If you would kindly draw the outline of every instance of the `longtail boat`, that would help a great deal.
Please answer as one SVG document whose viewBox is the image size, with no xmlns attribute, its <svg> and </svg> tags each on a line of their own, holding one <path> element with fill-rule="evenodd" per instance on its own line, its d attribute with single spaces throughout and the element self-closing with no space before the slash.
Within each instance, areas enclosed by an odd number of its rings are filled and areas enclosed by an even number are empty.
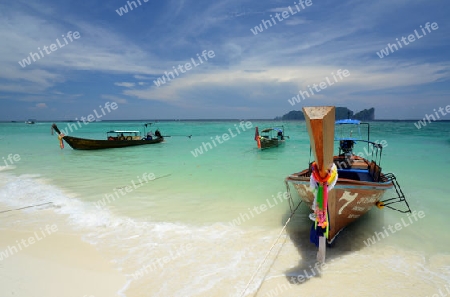
<svg viewBox="0 0 450 297">
<path fill-rule="evenodd" d="M 261 131 L 261 136 L 260 134 L 257 126 L 255 129 L 255 140 L 257 143 L 257 147 L 260 149 L 265 149 L 279 146 L 285 142 L 284 127 L 285 126 L 274 126 L 276 127 L 266 128 Z"/>
<path fill-rule="evenodd" d="M 311 240 L 318 245 L 320 250 L 320 239 L 325 239 L 330 244 L 334 241 L 339 232 L 366 213 L 374 206 L 381 208 L 386 207 L 405 213 L 411 211 L 404 195 L 393 173 L 383 173 L 380 166 L 383 144 L 370 142 L 370 125 L 356 120 L 347 120 L 335 121 L 335 107 L 304 107 L 305 120 L 315 161 L 309 164 L 308 168 L 300 172 L 289 175 L 285 180 L 288 190 L 290 184 L 294 186 L 301 198 L 314 211 L 309 215 L 313 223 L 311 230 Z M 369 150 L 364 149 L 367 156 L 362 153 L 354 154 L 354 145 L 358 143 L 367 144 Z M 392 198 L 382 199 L 388 189 L 395 189 L 396 196 Z M 367 138 L 363 139 L 361 135 L 361 126 L 367 126 Z M 334 156 L 334 141 L 339 142 L 339 153 Z M 335 127 L 342 128 L 340 137 L 335 138 Z M 403 203 L 403 207 L 400 209 L 393 206 L 398 203 Z M 350 135 L 344 135 L 346 131 Z"/>
<path fill-rule="evenodd" d="M 60 141 L 60 145 L 61 149 L 64 148 L 63 140 L 69 144 L 73 149 L 82 150 L 90 150 L 114 148 L 120 148 L 132 146 L 144 145 L 160 143 L 164 141 L 164 138 L 161 134 L 159 130 L 156 130 L 154 135 L 148 135 L 144 138 L 140 135 L 140 131 L 134 131 L 116 130 L 107 132 L 107 136 L 105 140 L 88 139 L 75 137 L 64 135 L 54 123 L 51 128 L 58 133 L 58 137 Z"/>
</svg>

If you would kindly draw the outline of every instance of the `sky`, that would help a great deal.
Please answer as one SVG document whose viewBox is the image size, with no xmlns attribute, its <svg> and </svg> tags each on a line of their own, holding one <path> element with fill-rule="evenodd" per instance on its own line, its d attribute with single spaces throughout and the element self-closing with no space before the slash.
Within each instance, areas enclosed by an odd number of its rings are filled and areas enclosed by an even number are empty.
<svg viewBox="0 0 450 297">
<path fill-rule="evenodd" d="M 39 120 L 73 120 L 97 112 L 101 120 L 166 119 L 269 119 L 306 106 L 331 105 L 347 107 L 356 112 L 374 106 L 376 119 L 419 119 L 439 108 L 450 104 L 450 3 L 446 0 L 354 0 L 264 1 L 228 0 L 206 1 L 202 0 L 68 1 L 43 0 L 29 1 L 0 1 L 0 121 L 25 120 L 31 118 Z M 291 101 L 302 92 L 304 99 Z M 115 109 L 105 108 L 115 101 Z M 450 114 L 441 117 L 450 121 Z"/>
</svg>

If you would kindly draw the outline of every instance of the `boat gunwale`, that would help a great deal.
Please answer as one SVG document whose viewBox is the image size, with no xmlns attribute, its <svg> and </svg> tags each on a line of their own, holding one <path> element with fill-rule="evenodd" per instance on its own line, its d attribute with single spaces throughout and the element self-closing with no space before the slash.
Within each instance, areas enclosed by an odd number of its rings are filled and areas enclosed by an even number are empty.
<svg viewBox="0 0 450 297">
<path fill-rule="evenodd" d="M 69 139 L 73 139 L 86 141 L 101 142 L 113 143 L 114 142 L 130 142 L 143 141 L 147 142 L 159 140 L 164 139 L 164 137 L 161 137 L 150 140 L 145 139 L 133 140 L 121 140 L 95 139 L 83 138 L 71 136 L 67 136 L 67 135 L 63 137 L 64 140 Z"/>
<path fill-rule="evenodd" d="M 393 187 L 392 181 L 378 182 L 372 181 L 374 182 L 368 181 L 361 181 L 344 178 L 339 178 L 339 175 L 336 183 L 335 188 L 339 188 L 343 187 L 348 188 L 354 188 L 363 186 L 386 189 L 389 189 Z M 309 169 L 306 169 L 300 172 L 292 174 L 285 178 L 286 181 L 296 184 L 310 184 L 310 180 Z"/>
<path fill-rule="evenodd" d="M 133 133 L 137 133 L 141 134 L 141 131 L 129 130 L 114 130 L 106 132 L 107 134 L 110 133 L 127 133 L 131 134 Z"/>
<path fill-rule="evenodd" d="M 339 179 L 338 177 L 338 181 L 334 187 L 336 189 L 347 188 L 349 189 L 354 188 L 375 189 L 379 188 L 381 190 L 387 190 L 393 188 L 393 183 L 389 181 L 381 183 L 377 182 L 365 182 L 357 181 L 346 179 Z M 286 181 L 291 183 L 294 184 L 310 184 L 309 178 L 308 180 L 300 180 L 292 179 L 288 177 L 287 176 Z"/>
<path fill-rule="evenodd" d="M 164 141 L 164 137 L 161 137 L 150 140 L 145 139 L 133 140 L 103 140 L 105 139 L 100 140 L 83 138 L 70 136 L 64 136 L 63 139 L 68 143 L 71 148 L 78 150 L 93 150 L 102 149 L 121 148 L 134 146 L 154 144 L 160 143 Z"/>
</svg>

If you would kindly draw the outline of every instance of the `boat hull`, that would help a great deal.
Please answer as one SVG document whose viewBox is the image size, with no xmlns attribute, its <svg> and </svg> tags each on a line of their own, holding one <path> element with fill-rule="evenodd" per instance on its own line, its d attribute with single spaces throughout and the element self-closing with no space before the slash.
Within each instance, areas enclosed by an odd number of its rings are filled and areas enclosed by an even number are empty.
<svg viewBox="0 0 450 297">
<path fill-rule="evenodd" d="M 268 148 L 277 147 L 284 143 L 284 141 L 283 140 L 273 139 L 266 139 L 262 138 L 260 141 L 261 145 L 261 149 L 266 149 Z"/>
<path fill-rule="evenodd" d="M 384 182 L 379 182 L 357 181 L 343 178 L 339 178 L 333 190 L 330 191 L 328 200 L 329 228 L 329 233 L 328 242 L 332 243 L 340 231 L 366 213 L 381 200 L 386 190 L 393 188 L 392 181 Z M 302 200 L 311 208 L 314 200 L 314 194 L 310 186 L 309 170 L 305 170 L 301 172 L 287 176 L 286 181 L 294 186 Z"/>
<path fill-rule="evenodd" d="M 159 143 L 164 141 L 163 137 L 151 140 L 97 140 L 80 138 L 69 136 L 64 136 L 63 138 L 73 149 L 82 150 L 95 150 L 99 149 L 120 148 L 134 146 L 153 144 Z"/>
</svg>

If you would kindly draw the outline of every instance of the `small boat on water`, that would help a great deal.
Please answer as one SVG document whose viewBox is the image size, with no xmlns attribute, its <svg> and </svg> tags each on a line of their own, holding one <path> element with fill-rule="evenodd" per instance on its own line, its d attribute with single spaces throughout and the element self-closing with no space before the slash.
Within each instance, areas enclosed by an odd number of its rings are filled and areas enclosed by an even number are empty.
<svg viewBox="0 0 450 297">
<path fill-rule="evenodd" d="M 27 124 L 35 124 L 36 120 L 34 119 L 28 119 L 28 120 L 24 122 Z"/>
<path fill-rule="evenodd" d="M 56 124 L 53 124 L 52 127 L 59 135 L 60 143 L 61 148 L 64 148 L 63 140 L 69 144 L 73 149 L 84 150 L 90 150 L 114 148 L 119 148 L 133 146 L 153 144 L 159 143 L 164 141 L 164 138 L 161 134 L 159 130 L 155 131 L 154 135 L 146 134 L 148 135 L 144 138 L 141 136 L 140 131 L 134 131 L 116 130 L 107 132 L 107 136 L 105 140 L 99 140 L 89 139 L 67 136 L 60 132 Z"/>
<path fill-rule="evenodd" d="M 261 131 L 261 136 L 259 133 L 258 127 L 255 128 L 255 141 L 257 141 L 257 145 L 259 149 L 265 149 L 279 146 L 285 142 L 284 130 L 284 126 L 274 126 L 276 127 L 266 128 Z"/>
<path fill-rule="evenodd" d="M 356 120 L 343 120 L 335 122 L 335 107 L 304 107 L 305 120 L 315 161 L 309 164 L 308 168 L 300 172 L 289 175 L 285 180 L 287 187 L 293 185 L 300 197 L 312 210 L 310 217 L 313 221 L 311 231 L 311 239 L 316 245 L 320 245 L 319 238 L 326 239 L 329 244 L 333 242 L 340 231 L 366 213 L 374 206 L 381 208 L 386 207 L 405 213 L 412 212 L 393 173 L 383 173 L 380 166 L 383 144 L 370 142 L 370 125 Z M 390 189 L 395 189 L 396 197 L 383 199 L 384 193 Z M 364 150 L 357 154 L 354 153 L 354 144 L 363 144 Z M 339 153 L 333 157 L 335 141 L 339 143 Z M 363 125 L 367 130 L 367 137 L 363 138 L 360 131 Z M 339 136 L 335 138 L 335 125 L 341 132 Z M 399 209 L 393 206 L 398 203 L 402 203 L 403 207 Z"/>
</svg>

